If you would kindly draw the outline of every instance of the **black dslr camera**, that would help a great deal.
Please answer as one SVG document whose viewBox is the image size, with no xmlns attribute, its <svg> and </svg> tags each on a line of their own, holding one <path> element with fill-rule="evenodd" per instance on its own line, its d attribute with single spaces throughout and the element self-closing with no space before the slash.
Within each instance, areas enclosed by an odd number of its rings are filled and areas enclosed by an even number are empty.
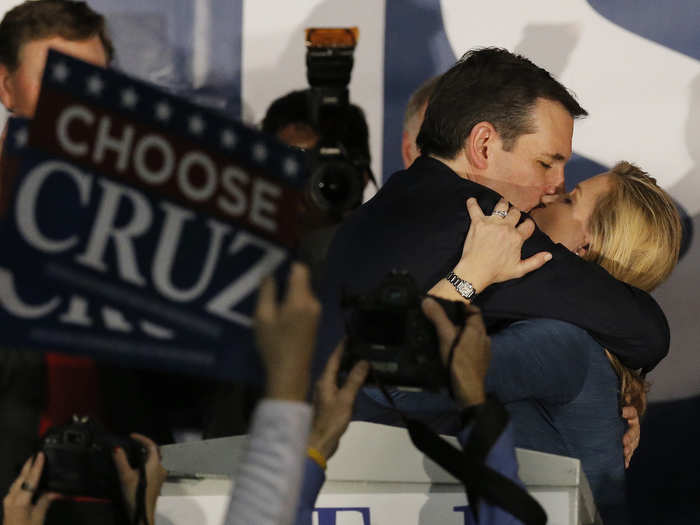
<svg viewBox="0 0 700 525">
<path fill-rule="evenodd" d="M 423 295 L 419 293 L 415 281 L 407 272 L 393 272 L 387 275 L 376 289 L 364 295 L 356 296 L 342 296 L 342 307 L 349 311 L 346 315 L 346 330 L 347 340 L 341 370 L 348 371 L 359 360 L 368 360 L 373 372 L 368 378 L 372 383 L 372 376 L 383 385 L 418 389 L 437 390 L 448 385 L 448 375 L 440 357 L 437 334 L 431 321 L 426 318 L 421 309 Z M 441 304 L 450 320 L 456 325 L 464 325 L 466 317 L 465 305 L 461 302 L 434 298 Z"/>
<path fill-rule="evenodd" d="M 309 117 L 314 129 L 318 130 L 320 139 L 310 154 L 310 181 L 308 187 L 308 198 L 317 208 L 338 220 L 347 212 L 361 204 L 366 172 L 371 175 L 369 153 L 361 147 L 354 147 L 344 139 L 349 133 L 350 112 L 357 109 L 350 106 L 348 86 L 354 61 L 353 56 L 358 34 L 357 28 L 311 28 L 306 30 L 307 63 L 307 77 L 310 87 L 308 94 Z"/>
<path fill-rule="evenodd" d="M 144 465 L 148 452 L 140 442 L 128 437 L 119 437 L 108 433 L 96 422 L 86 417 L 80 418 L 74 416 L 72 423 L 50 428 L 41 440 L 40 450 L 44 452 L 46 459 L 39 485 L 40 490 L 57 492 L 65 495 L 82 496 L 115 501 L 121 501 L 122 497 L 120 484 L 112 455 L 113 449 L 118 446 L 124 450 L 131 466 L 136 469 Z"/>
</svg>

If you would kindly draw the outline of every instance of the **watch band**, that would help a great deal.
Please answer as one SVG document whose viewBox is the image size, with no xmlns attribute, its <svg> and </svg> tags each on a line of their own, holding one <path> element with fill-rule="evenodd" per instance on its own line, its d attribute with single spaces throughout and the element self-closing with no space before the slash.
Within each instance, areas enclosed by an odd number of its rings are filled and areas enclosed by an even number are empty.
<svg viewBox="0 0 700 525">
<path fill-rule="evenodd" d="M 460 278 L 453 272 L 449 272 L 445 278 L 448 282 L 454 286 L 459 294 L 466 299 L 471 300 L 475 297 L 477 293 L 475 289 L 472 284 L 465 280 Z"/>
</svg>

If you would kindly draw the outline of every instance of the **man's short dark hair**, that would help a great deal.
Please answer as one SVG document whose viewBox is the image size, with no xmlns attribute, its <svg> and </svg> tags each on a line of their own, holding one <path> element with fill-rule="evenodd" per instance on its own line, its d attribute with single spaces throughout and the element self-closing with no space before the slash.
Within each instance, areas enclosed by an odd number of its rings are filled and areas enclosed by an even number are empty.
<svg viewBox="0 0 700 525">
<path fill-rule="evenodd" d="M 424 121 L 416 141 L 422 154 L 453 159 L 463 146 L 475 124 L 485 121 L 490 122 L 499 134 L 506 150 L 510 150 L 520 135 L 535 132 L 532 114 L 537 99 L 541 98 L 561 103 L 573 118 L 588 115 L 569 91 L 546 71 L 524 57 L 499 48 L 483 48 L 469 51 L 449 70 L 441 76 L 429 101 Z"/>
<path fill-rule="evenodd" d="M 335 118 L 330 122 L 323 123 L 323 130 L 319 130 L 312 120 L 309 101 L 309 90 L 297 90 L 289 93 L 275 100 L 269 107 L 262 122 L 262 131 L 274 135 L 290 124 L 307 126 L 320 137 L 328 135 L 341 142 L 351 156 L 366 159 L 368 166 L 370 162 L 369 132 L 363 109 L 352 103 L 341 111 L 333 111 Z"/>
<path fill-rule="evenodd" d="M 93 10 L 83 1 L 63 0 L 28 0 L 7 12 L 0 23 L 0 63 L 6 66 L 12 72 L 19 66 L 19 55 L 22 45 L 35 40 L 54 37 L 59 37 L 72 41 L 82 41 L 99 35 L 109 63 L 112 59 L 114 52 L 112 43 L 107 33 L 105 18 Z"/>
</svg>

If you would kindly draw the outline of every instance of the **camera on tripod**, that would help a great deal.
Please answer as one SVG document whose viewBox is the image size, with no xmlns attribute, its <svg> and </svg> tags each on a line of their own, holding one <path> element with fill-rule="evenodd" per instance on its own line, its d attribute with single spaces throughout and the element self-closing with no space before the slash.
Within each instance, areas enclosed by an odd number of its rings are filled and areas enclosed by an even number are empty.
<svg viewBox="0 0 700 525">
<path fill-rule="evenodd" d="M 448 385 L 448 375 L 439 353 L 439 341 L 433 323 L 423 314 L 421 303 L 424 296 L 419 293 L 415 280 L 409 273 L 393 271 L 386 276 L 375 289 L 366 294 L 353 296 L 344 294 L 342 300 L 343 309 L 349 310 L 346 316 L 346 330 L 347 340 L 341 370 L 348 372 L 357 361 L 366 360 L 371 364 L 372 372 L 368 378 L 370 383 L 375 379 L 383 385 L 415 389 L 438 390 Z M 442 306 L 451 322 L 459 326 L 464 325 L 467 313 L 464 303 L 433 297 Z"/>
<path fill-rule="evenodd" d="M 354 62 L 353 54 L 357 42 L 358 28 L 308 28 L 306 33 L 307 58 L 307 78 L 310 86 L 308 93 L 309 118 L 313 127 L 319 134 L 319 141 L 309 153 L 310 161 L 310 179 L 307 188 L 309 201 L 317 208 L 337 220 L 341 220 L 344 214 L 360 205 L 367 176 L 372 178 L 369 153 L 365 148 L 354 147 L 342 138 L 348 136 L 349 112 L 356 109 L 349 104 L 349 92 L 348 87 Z"/>
</svg>

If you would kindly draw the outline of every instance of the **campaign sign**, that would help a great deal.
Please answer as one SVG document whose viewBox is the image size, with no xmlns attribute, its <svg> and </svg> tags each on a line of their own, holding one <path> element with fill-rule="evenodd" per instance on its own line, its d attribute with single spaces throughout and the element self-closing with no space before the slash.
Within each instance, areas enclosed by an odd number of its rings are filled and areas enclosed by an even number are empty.
<svg viewBox="0 0 700 525">
<path fill-rule="evenodd" d="M 19 168 L 10 189 L 11 203 L 3 225 L 2 273 L 0 290 L 6 315 L 31 314 L 30 332 L 21 321 L 12 332 L 14 345 L 78 351 L 97 357 L 120 354 L 135 362 L 162 362 L 182 369 L 191 353 L 202 361 L 187 370 L 251 379 L 254 357 L 250 327 L 255 293 L 261 278 L 284 265 L 296 240 L 296 215 L 304 182 L 304 156 L 258 132 L 113 71 L 100 69 L 52 51 L 48 57 L 36 117 L 25 130 L 14 125 L 8 134 L 8 158 Z M 90 320 L 79 330 L 62 321 L 72 315 Z M 132 329 L 126 337 L 114 332 L 121 320 Z M 138 345 L 115 348 L 120 336 Z M 168 363 L 170 353 L 180 355 Z"/>
<path fill-rule="evenodd" d="M 50 274 L 52 266 L 44 257 L 38 257 L 35 249 L 23 239 L 18 223 L 26 223 L 28 216 L 20 214 L 13 198 L 18 186 L 26 188 L 25 179 L 20 174 L 42 164 L 52 163 L 56 170 L 72 168 L 64 162 L 26 148 L 29 121 L 18 119 L 9 119 L 2 158 L 2 179 L 0 237 L 5 248 L 0 253 L 0 318 L 3 324 L 2 345 L 24 349 L 68 351 L 117 360 L 121 363 L 189 371 L 198 374 L 228 376 L 216 373 L 224 367 L 217 366 L 228 354 L 210 344 L 203 345 L 186 331 L 154 321 L 147 315 L 129 315 L 123 310 L 74 292 L 66 292 Z M 61 202 L 61 178 L 56 176 L 38 197 L 37 224 L 47 224 L 45 219 L 56 214 L 51 206 Z M 77 218 L 68 211 L 60 220 L 49 225 L 47 230 L 56 235 L 70 230 Z M 244 353 L 247 369 L 256 369 L 256 361 Z M 180 327 L 198 323 L 196 318 L 180 319 Z"/>
</svg>

